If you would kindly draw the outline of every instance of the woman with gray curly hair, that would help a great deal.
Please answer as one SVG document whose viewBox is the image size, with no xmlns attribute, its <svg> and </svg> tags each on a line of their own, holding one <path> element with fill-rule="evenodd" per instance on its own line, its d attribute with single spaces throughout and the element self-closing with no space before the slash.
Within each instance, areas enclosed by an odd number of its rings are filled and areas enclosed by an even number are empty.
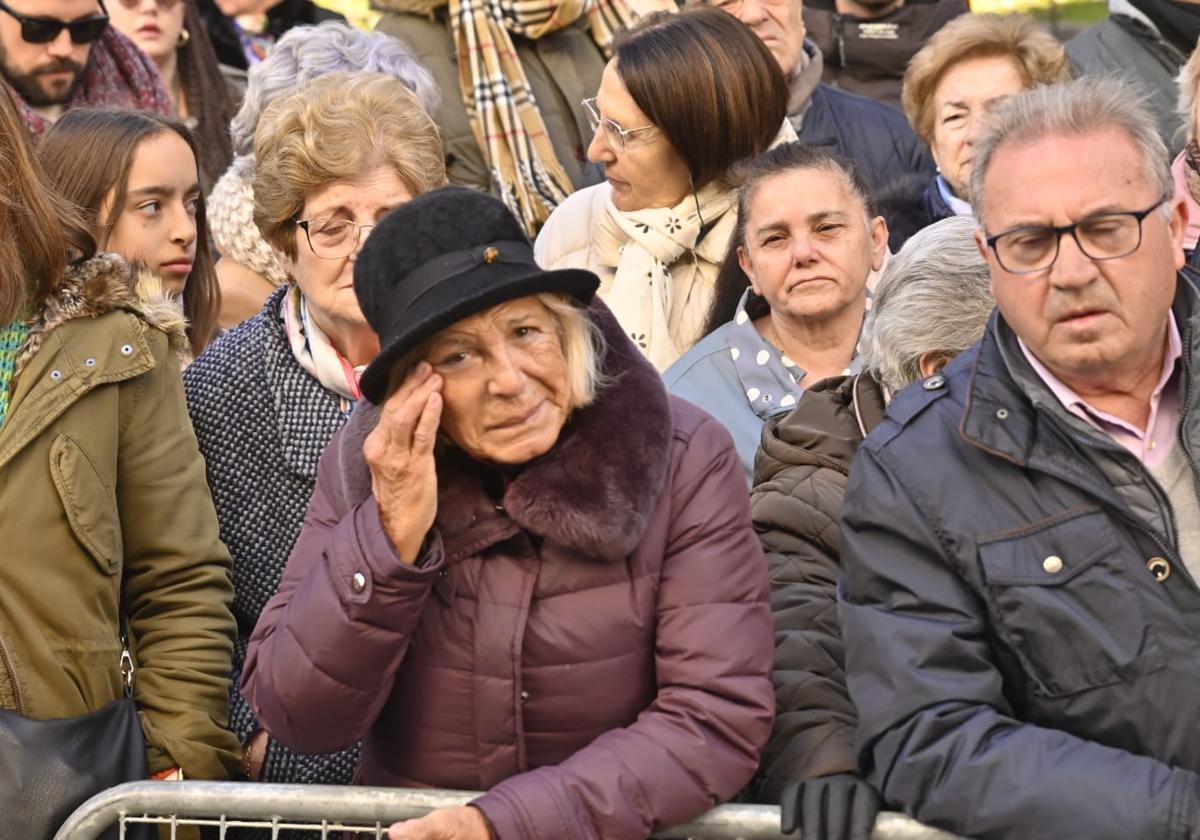
<svg viewBox="0 0 1200 840">
<path fill-rule="evenodd" d="M 414 93 L 427 113 L 434 113 L 441 97 L 432 75 L 403 42 L 384 34 L 363 32 L 341 23 L 330 22 L 319 25 L 294 27 L 281 37 L 266 58 L 251 69 L 243 104 L 229 126 L 235 158 L 209 196 L 209 219 L 215 245 L 222 256 L 216 267 L 222 294 L 220 327 L 227 330 L 258 312 L 270 294 L 288 279 L 271 246 L 261 235 L 253 220 L 255 168 L 254 135 L 263 114 L 271 103 L 328 74 L 341 71 L 385 74 L 398 80 Z"/>
<path fill-rule="evenodd" d="M 855 840 L 868 837 L 881 801 L 874 790 L 858 777 L 854 741 L 856 714 L 846 689 L 836 589 L 840 568 L 839 519 L 850 462 L 862 440 L 883 420 L 885 406 L 898 391 L 921 379 L 935 384 L 940 369 L 980 338 L 993 306 L 988 268 L 974 241 L 975 222 L 969 217 L 950 217 L 916 233 L 884 268 L 861 341 L 862 373 L 828 379 L 805 391 L 793 412 L 766 423 L 755 465 L 755 484 L 751 495 L 752 515 L 769 564 L 776 640 L 774 675 L 778 714 L 759 769 L 758 798 L 783 805 L 784 831 L 801 830 L 829 840 Z"/>
</svg>

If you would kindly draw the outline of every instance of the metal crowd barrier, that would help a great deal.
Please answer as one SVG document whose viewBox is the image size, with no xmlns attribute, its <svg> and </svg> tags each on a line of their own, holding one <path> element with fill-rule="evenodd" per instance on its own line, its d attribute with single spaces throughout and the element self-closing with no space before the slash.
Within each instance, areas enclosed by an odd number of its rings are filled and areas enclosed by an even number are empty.
<svg viewBox="0 0 1200 840">
<path fill-rule="evenodd" d="M 385 840 L 388 827 L 394 822 L 417 818 L 439 808 L 466 804 L 480 794 L 460 791 L 279 784 L 274 783 L 186 782 L 132 782 L 104 791 L 81 805 L 66 821 L 53 840 L 94 840 L 111 827 L 118 826 L 121 839 L 131 825 L 169 826 L 171 839 L 182 827 L 207 827 L 224 840 L 228 829 L 253 828 L 270 830 L 274 839 L 282 832 L 304 831 L 306 837 L 336 838 L 349 834 Z M 657 838 L 704 840 L 777 840 L 781 839 L 779 807 L 732 804 L 715 808 L 690 823 L 656 834 Z M 949 834 L 922 825 L 900 814 L 882 813 L 876 821 L 871 840 L 962 840 Z"/>
</svg>

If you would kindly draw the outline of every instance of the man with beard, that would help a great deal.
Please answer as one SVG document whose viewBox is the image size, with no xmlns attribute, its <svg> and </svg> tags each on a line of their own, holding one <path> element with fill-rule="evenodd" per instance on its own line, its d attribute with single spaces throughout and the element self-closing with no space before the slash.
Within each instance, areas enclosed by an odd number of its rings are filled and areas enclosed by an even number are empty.
<svg viewBox="0 0 1200 840">
<path fill-rule="evenodd" d="M 171 101 L 151 60 L 114 27 L 109 26 L 104 0 L 0 0 L 0 75 L 12 94 L 26 126 L 36 140 L 65 110 L 80 107 L 153 111 L 165 115 L 171 115 Z"/>
<path fill-rule="evenodd" d="M 1200 706 L 1192 701 L 1200 674 L 1200 502 L 1198 498 L 1200 294 L 1184 264 L 1181 242 L 1188 212 L 1173 190 L 1167 153 L 1152 115 L 1128 84 L 1111 78 L 1087 78 L 1019 93 L 997 109 L 977 140 L 970 189 L 980 251 L 988 263 L 997 310 L 980 341 L 937 374 L 900 393 L 856 455 L 845 490 L 840 601 L 849 691 L 859 715 L 858 763 L 887 803 L 931 825 L 980 840 L 1178 840 L 1200 837 Z"/>
</svg>

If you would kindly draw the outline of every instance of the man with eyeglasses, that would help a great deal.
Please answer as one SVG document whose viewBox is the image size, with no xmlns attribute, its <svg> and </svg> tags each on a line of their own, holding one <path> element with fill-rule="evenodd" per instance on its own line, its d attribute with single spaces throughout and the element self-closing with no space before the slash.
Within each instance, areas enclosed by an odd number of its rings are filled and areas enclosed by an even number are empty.
<svg viewBox="0 0 1200 840">
<path fill-rule="evenodd" d="M 1200 836 L 1200 502 L 1200 295 L 1184 263 L 1181 241 L 1187 210 L 1172 194 L 1168 155 L 1152 115 L 1126 82 L 1089 79 L 1023 92 L 998 110 L 977 145 L 971 184 L 979 247 L 990 267 L 997 309 L 980 343 L 935 375 L 899 394 L 852 464 L 843 507 L 843 574 L 839 590 L 849 690 L 859 715 L 858 744 L 860 767 L 890 805 L 926 823 L 979 840 L 1191 840 Z"/>
<path fill-rule="evenodd" d="M 0 75 L 35 141 L 67 109 L 81 107 L 154 111 L 168 116 L 172 111 L 170 99 L 152 62 L 127 38 L 110 25 L 103 0 L 0 0 Z"/>
</svg>

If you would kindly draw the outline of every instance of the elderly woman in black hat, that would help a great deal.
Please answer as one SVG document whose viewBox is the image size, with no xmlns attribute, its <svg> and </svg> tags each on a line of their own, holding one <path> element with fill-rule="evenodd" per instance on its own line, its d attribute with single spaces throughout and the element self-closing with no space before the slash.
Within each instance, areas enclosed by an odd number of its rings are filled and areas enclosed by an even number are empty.
<svg viewBox="0 0 1200 840">
<path fill-rule="evenodd" d="M 446 809 L 390 829 L 391 838 L 638 838 L 689 819 L 736 793 L 751 777 L 772 720 L 771 636 L 765 568 L 749 517 L 740 463 L 725 430 L 701 411 L 666 394 L 658 376 L 594 295 L 599 280 L 587 270 L 541 271 L 519 224 L 496 198 L 448 187 L 413 199 L 386 216 L 363 248 L 354 271 L 356 295 L 384 350 L 361 377 L 365 401 L 325 451 L 305 525 L 276 596 L 265 609 L 250 642 L 242 690 L 271 736 L 299 751 L 330 751 L 363 739 L 362 784 L 484 790 L 470 806 Z"/>
</svg>

